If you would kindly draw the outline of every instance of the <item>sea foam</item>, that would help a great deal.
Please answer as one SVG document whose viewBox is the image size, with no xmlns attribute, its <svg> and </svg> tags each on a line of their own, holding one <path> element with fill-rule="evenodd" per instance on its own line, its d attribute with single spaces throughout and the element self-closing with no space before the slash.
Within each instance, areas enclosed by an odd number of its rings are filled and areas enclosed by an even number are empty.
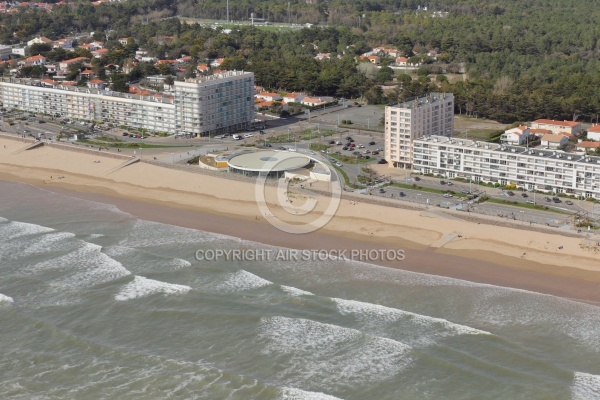
<svg viewBox="0 0 600 400">
<path fill-rule="evenodd" d="M 411 347 L 395 340 L 370 335 L 354 329 L 303 319 L 276 316 L 261 318 L 260 335 L 266 342 L 263 352 L 276 359 L 280 356 L 284 367 L 278 374 L 278 379 L 283 381 L 286 385 L 306 387 L 313 389 L 327 387 L 334 390 L 338 388 L 347 387 L 381 381 L 392 378 L 411 363 Z"/>
<path fill-rule="evenodd" d="M 0 303 L 14 303 L 14 299 L 13 298 L 0 293 Z"/>
<path fill-rule="evenodd" d="M 336 305 L 339 312 L 344 315 L 353 315 L 369 327 L 377 329 L 386 324 L 395 323 L 401 323 L 404 328 L 405 324 L 407 329 L 403 329 L 403 336 L 405 339 L 412 336 L 414 344 L 428 345 L 435 341 L 437 337 L 460 335 L 490 335 L 490 332 L 451 322 L 447 320 L 402 310 L 381 305 L 352 300 L 332 298 Z"/>
<path fill-rule="evenodd" d="M 229 274 L 225 281 L 217 285 L 217 290 L 225 292 L 233 292 L 253 289 L 262 287 L 273 284 L 272 282 L 244 270 L 239 270 L 239 271 Z"/>
<path fill-rule="evenodd" d="M 571 388 L 571 400 L 595 400 L 600 399 L 600 375 L 596 375 L 580 372 L 576 372 L 575 371 Z"/>
<path fill-rule="evenodd" d="M 155 294 L 161 293 L 166 295 L 188 293 L 192 288 L 188 286 L 168 283 L 150 279 L 140 276 L 135 276 L 134 280 L 125 285 L 115 297 L 116 300 L 123 301 L 144 297 Z"/>
<path fill-rule="evenodd" d="M 318 392 L 314 392 L 306 391 L 295 388 L 282 388 L 282 396 L 279 398 L 282 400 L 343 400 L 333 396 Z"/>
</svg>

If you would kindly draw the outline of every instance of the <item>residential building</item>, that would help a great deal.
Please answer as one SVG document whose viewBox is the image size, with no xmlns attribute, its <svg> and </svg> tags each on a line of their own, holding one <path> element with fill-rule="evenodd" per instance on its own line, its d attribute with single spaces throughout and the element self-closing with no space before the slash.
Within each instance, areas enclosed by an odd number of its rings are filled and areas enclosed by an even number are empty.
<svg viewBox="0 0 600 400">
<path fill-rule="evenodd" d="M 25 56 L 26 52 L 26 47 L 13 47 L 12 50 L 12 54 L 16 55 Z"/>
<path fill-rule="evenodd" d="M 89 121 L 103 121 L 126 126 L 170 133 L 183 132 L 201 135 L 247 128 L 254 119 L 254 107 L 253 98 L 254 76 L 252 72 L 234 71 L 227 71 L 221 74 L 175 82 L 173 95 L 145 92 L 139 94 L 119 93 L 101 89 L 101 83 L 94 80 L 89 82 L 93 87 L 82 88 L 46 79 L 43 86 L 39 80 L 6 78 L 0 80 L 0 100 L 3 107 L 60 116 Z"/>
<path fill-rule="evenodd" d="M 300 101 L 300 104 L 305 105 L 311 107 L 315 107 L 327 104 L 328 103 L 334 101 L 334 99 L 330 98 L 316 98 L 305 96 L 307 97 L 303 97 Z"/>
<path fill-rule="evenodd" d="M 40 55 L 36 55 L 36 56 L 29 57 L 23 60 L 20 60 L 19 63 L 22 66 L 42 66 L 46 63 L 46 59 L 45 57 Z"/>
<path fill-rule="evenodd" d="M 397 66 L 407 66 L 408 63 L 408 59 L 405 57 L 400 56 L 402 57 L 397 57 L 395 61 Z"/>
<path fill-rule="evenodd" d="M 581 123 L 576 122 L 572 121 L 561 121 L 545 119 L 539 119 L 532 122 L 531 125 L 532 128 L 543 129 L 547 129 L 555 134 L 563 131 L 571 134 L 572 135 L 578 135 L 581 131 Z"/>
<path fill-rule="evenodd" d="M 53 43 L 53 41 L 43 36 L 40 36 L 28 41 L 27 44 L 27 46 L 31 46 L 35 44 L 47 44 L 52 45 Z"/>
<path fill-rule="evenodd" d="M 88 61 L 88 59 L 84 57 L 77 57 L 75 58 L 59 62 L 59 69 L 62 70 L 67 70 L 69 66 L 78 63 L 84 63 Z"/>
<path fill-rule="evenodd" d="M 507 130 L 502 134 L 500 139 L 502 143 L 516 145 L 521 145 L 526 143 L 529 137 L 530 132 L 528 126 L 521 126 Z"/>
<path fill-rule="evenodd" d="M 571 154 L 556 150 L 542 150 L 461 139 L 455 139 L 444 136 L 428 136 L 413 141 L 413 171 L 419 173 L 434 174 L 452 178 L 462 178 L 504 185 L 512 184 L 525 189 L 584 196 L 600 199 L 600 157 L 586 156 Z"/>
<path fill-rule="evenodd" d="M 568 143 L 569 138 L 565 135 L 558 133 L 560 134 L 548 134 L 544 135 L 541 139 L 541 146 L 551 149 L 557 149 L 564 146 Z"/>
<path fill-rule="evenodd" d="M 93 51 L 91 51 L 91 53 L 94 57 L 95 58 L 101 58 L 109 53 L 109 50 L 105 48 L 101 48 Z"/>
<path fill-rule="evenodd" d="M 255 95 L 256 98 L 261 99 L 265 101 L 278 101 L 282 99 L 282 96 L 277 93 L 271 92 L 261 92 Z"/>
<path fill-rule="evenodd" d="M 385 131 L 384 138 L 385 158 L 388 162 L 388 166 L 398 168 L 410 168 L 412 163 L 411 146 L 413 141 L 422 137 L 432 135 L 451 136 L 453 131 L 454 99 L 453 94 L 447 93 L 432 93 L 403 101 L 405 102 L 390 105 L 385 107 Z"/>
<path fill-rule="evenodd" d="M 576 147 L 577 151 L 590 152 L 597 151 L 595 150 L 600 149 L 600 142 L 584 141 L 578 143 Z"/>
<path fill-rule="evenodd" d="M 0 45 L 0 61 L 4 61 L 10 59 L 10 56 L 13 54 L 12 47 L 8 46 Z"/>
<path fill-rule="evenodd" d="M 176 131 L 204 134 L 223 132 L 246 128 L 254 121 L 254 74 L 250 72 L 238 71 L 224 71 L 218 74 L 187 79 L 183 82 L 176 81 L 174 91 L 176 106 Z"/>
<path fill-rule="evenodd" d="M 600 141 L 600 125 L 596 125 L 591 127 L 587 130 L 587 139 L 589 140 Z"/>
<path fill-rule="evenodd" d="M 299 103 L 304 99 L 305 95 L 302 93 L 288 93 L 282 97 L 282 101 L 286 103 Z"/>
<path fill-rule="evenodd" d="M 320 61 L 321 60 L 326 59 L 330 59 L 331 57 L 331 53 L 318 53 L 314 58 Z"/>
</svg>

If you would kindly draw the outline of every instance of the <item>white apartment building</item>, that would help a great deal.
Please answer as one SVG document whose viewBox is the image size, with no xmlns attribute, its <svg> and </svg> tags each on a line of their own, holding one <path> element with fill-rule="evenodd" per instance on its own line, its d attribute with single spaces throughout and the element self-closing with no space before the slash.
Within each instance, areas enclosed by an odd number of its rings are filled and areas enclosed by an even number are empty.
<svg viewBox="0 0 600 400">
<path fill-rule="evenodd" d="M 153 131 L 172 133 L 182 132 L 202 135 L 247 127 L 254 120 L 254 107 L 253 98 L 254 76 L 251 72 L 229 71 L 206 79 L 183 82 L 175 82 L 175 94 L 139 95 L 58 84 L 50 87 L 42 85 L 39 80 L 7 78 L 0 80 L 0 101 L 5 108 L 22 110 L 89 121 L 105 122 Z"/>
<path fill-rule="evenodd" d="M 175 81 L 174 94 L 176 110 L 176 130 L 182 132 L 197 133 L 202 134 L 224 132 L 246 128 L 254 121 L 254 74 L 250 72 L 236 71 L 227 71 L 218 74 L 189 79 L 184 82 Z"/>
<path fill-rule="evenodd" d="M 556 150 L 543 150 L 460 139 L 454 139 L 443 136 L 430 136 L 413 141 L 413 172 L 441 175 L 450 178 L 458 177 L 491 183 L 512 184 L 525 189 L 584 196 L 600 199 L 600 157 L 576 155 Z"/>
<path fill-rule="evenodd" d="M 42 86 L 38 81 L 11 79 L 5 79 L 0 82 L 0 100 L 4 108 L 21 110 L 88 121 L 106 122 L 136 128 L 144 128 L 152 131 L 173 132 L 175 108 L 173 99 L 168 97 L 143 96 L 72 86 L 64 86 L 59 84 L 53 87 Z"/>
<path fill-rule="evenodd" d="M 411 147 L 414 140 L 430 135 L 451 136 L 453 131 L 454 99 L 453 94 L 447 93 L 432 93 L 385 107 L 385 134 L 384 139 L 385 159 L 389 162 L 388 166 L 398 168 L 410 168 L 412 164 L 412 156 Z"/>
</svg>

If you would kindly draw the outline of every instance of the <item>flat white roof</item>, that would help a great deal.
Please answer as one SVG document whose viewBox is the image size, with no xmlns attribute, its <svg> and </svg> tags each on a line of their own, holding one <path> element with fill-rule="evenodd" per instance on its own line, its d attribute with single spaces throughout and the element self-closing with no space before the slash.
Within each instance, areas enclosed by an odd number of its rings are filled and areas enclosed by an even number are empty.
<svg viewBox="0 0 600 400">
<path fill-rule="evenodd" d="M 270 150 L 259 151 L 235 155 L 228 160 L 228 165 L 233 168 L 246 171 L 259 172 L 281 172 L 290 171 L 306 167 L 312 161 L 306 156 L 295 152 Z"/>
</svg>

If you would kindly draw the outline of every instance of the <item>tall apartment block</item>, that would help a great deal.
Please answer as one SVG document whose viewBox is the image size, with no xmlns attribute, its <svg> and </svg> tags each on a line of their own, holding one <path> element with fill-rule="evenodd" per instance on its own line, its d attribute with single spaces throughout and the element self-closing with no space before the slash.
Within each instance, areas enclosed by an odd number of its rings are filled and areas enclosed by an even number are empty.
<svg viewBox="0 0 600 400">
<path fill-rule="evenodd" d="M 254 120 L 254 104 L 253 100 L 254 76 L 252 72 L 228 71 L 219 74 L 175 83 L 175 94 L 136 95 L 89 88 L 46 83 L 38 80 L 7 78 L 0 80 L 0 101 L 3 107 L 81 120 L 111 123 L 130 127 L 170 133 L 189 133 L 201 135 L 231 131 L 248 127 Z"/>
<path fill-rule="evenodd" d="M 250 72 L 236 71 L 230 71 L 225 73 L 189 79 L 184 82 L 175 82 L 174 95 L 176 126 L 176 131 L 187 133 L 217 133 L 246 128 L 254 121 L 254 74 Z"/>
<path fill-rule="evenodd" d="M 404 101 L 404 102 L 390 105 L 385 107 L 385 134 L 384 139 L 385 158 L 388 162 L 388 167 L 401 168 L 410 168 L 413 162 L 412 155 L 412 142 L 416 139 L 430 135 L 451 136 L 453 131 L 454 97 L 449 93 L 432 93 Z"/>
</svg>

